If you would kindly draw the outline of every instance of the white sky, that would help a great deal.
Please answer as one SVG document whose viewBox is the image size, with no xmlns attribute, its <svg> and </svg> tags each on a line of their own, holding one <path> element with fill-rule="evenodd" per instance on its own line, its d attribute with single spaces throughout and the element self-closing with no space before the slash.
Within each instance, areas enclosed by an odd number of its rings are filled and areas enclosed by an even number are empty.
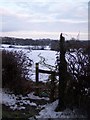
<svg viewBox="0 0 90 120">
<path fill-rule="evenodd" d="M 0 23 L 2 27 L 0 34 L 0 36 L 10 36 L 14 37 L 31 38 L 35 38 L 33 39 L 40 38 L 46 38 L 59 39 L 59 34 L 62 32 L 68 35 L 67 37 L 66 35 L 66 39 L 71 39 L 69 38 L 73 37 L 77 38 L 78 33 L 80 32 L 80 34 L 79 39 L 83 39 L 84 40 L 88 39 L 88 0 L 46 0 L 1 0 L 0 3 Z"/>
</svg>

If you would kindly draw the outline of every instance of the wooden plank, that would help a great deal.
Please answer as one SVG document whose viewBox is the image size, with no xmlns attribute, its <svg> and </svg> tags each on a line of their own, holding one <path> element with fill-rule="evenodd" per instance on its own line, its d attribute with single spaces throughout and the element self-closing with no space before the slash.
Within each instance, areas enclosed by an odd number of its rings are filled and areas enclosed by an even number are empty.
<svg viewBox="0 0 90 120">
<path fill-rule="evenodd" d="M 43 70 L 39 69 L 40 74 L 41 73 L 52 74 L 55 72 L 53 71 Z"/>
<path fill-rule="evenodd" d="M 43 73 L 50 74 L 56 73 L 54 74 L 56 75 L 60 74 L 54 71 L 51 71 L 39 69 L 39 71 L 38 69 L 39 73 Z"/>
</svg>

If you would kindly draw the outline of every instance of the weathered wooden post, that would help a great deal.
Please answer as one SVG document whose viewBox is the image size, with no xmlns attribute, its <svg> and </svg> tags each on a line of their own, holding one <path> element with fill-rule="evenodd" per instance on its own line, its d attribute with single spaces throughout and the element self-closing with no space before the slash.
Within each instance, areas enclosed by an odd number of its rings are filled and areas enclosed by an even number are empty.
<svg viewBox="0 0 90 120">
<path fill-rule="evenodd" d="M 39 63 L 36 63 L 36 83 L 40 82 L 39 81 Z"/>
<path fill-rule="evenodd" d="M 51 77 L 51 88 L 50 97 L 50 101 L 53 102 L 54 101 L 55 89 L 55 72 L 52 72 Z"/>
<path fill-rule="evenodd" d="M 39 95 L 39 85 L 38 87 L 39 80 L 39 63 L 36 63 L 36 83 L 35 94 L 38 95 Z"/>
<path fill-rule="evenodd" d="M 64 102 L 65 98 L 64 100 L 65 96 L 65 90 L 66 86 L 67 74 L 67 63 L 65 59 L 66 48 L 65 47 L 65 39 L 62 35 L 62 34 L 61 32 L 60 38 L 60 42 L 59 46 L 60 48 L 60 53 L 58 67 L 59 65 L 59 96 L 58 94 L 59 100 L 58 105 L 56 109 L 56 111 L 60 111 L 64 109 L 65 109 L 65 103 Z"/>
</svg>

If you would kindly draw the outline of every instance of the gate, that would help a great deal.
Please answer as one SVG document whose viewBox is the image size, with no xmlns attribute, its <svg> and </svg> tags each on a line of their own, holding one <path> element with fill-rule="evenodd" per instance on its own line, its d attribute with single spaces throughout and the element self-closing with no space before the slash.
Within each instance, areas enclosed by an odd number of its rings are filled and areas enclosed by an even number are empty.
<svg viewBox="0 0 90 120">
<path fill-rule="evenodd" d="M 51 71 L 39 69 L 39 63 L 36 63 L 36 83 L 37 87 L 36 90 L 36 94 L 39 95 L 39 89 L 38 85 L 39 81 L 39 73 L 42 73 L 51 74 L 51 86 L 50 99 L 51 102 L 54 101 L 54 97 L 55 87 L 55 76 L 58 74 L 54 71 Z"/>
</svg>

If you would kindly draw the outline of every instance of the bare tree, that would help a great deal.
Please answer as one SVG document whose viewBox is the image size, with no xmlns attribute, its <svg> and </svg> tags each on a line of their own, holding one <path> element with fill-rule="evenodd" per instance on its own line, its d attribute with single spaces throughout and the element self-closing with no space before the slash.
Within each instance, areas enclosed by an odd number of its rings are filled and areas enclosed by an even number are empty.
<svg viewBox="0 0 90 120">
<path fill-rule="evenodd" d="M 83 48 L 81 48 L 77 50 L 75 49 L 72 51 L 74 52 L 68 51 L 67 54 L 69 57 L 67 57 L 67 61 L 68 65 L 67 64 L 68 71 L 71 75 L 72 76 L 72 80 L 70 81 L 68 89 L 68 93 L 66 94 L 71 94 L 70 97 L 72 96 L 73 102 L 74 107 L 75 105 L 80 107 L 84 107 L 83 106 L 85 107 L 88 106 L 88 102 L 87 101 L 89 101 L 90 97 L 89 99 L 90 94 L 89 96 L 90 92 L 89 93 L 90 89 L 90 79 L 89 81 L 90 77 L 90 57 L 88 53 L 87 54 Z M 70 101 L 71 103 L 71 99 L 69 99 Z M 87 102 L 87 106 L 86 103 L 86 101 Z"/>
</svg>

